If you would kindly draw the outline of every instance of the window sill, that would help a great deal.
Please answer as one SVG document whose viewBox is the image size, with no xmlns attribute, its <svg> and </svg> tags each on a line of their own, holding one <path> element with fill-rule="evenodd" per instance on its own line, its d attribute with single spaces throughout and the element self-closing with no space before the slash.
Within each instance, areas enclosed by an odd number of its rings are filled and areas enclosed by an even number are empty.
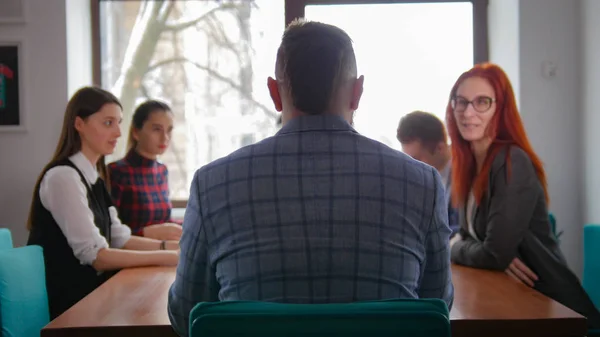
<svg viewBox="0 0 600 337">
<path fill-rule="evenodd" d="M 185 212 L 185 208 L 173 208 L 171 214 L 172 219 L 175 220 L 183 220 Z"/>
</svg>

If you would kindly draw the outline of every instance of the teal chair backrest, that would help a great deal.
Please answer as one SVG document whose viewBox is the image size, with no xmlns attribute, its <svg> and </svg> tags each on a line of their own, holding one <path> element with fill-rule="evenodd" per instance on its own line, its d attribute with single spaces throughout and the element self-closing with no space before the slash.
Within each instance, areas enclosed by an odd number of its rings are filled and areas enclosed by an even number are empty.
<svg viewBox="0 0 600 337">
<path fill-rule="evenodd" d="M 12 236 L 10 230 L 6 228 L 0 228 L 0 250 L 6 249 L 13 248 Z"/>
<path fill-rule="evenodd" d="M 45 280 L 45 268 L 42 248 L 38 246 L 26 246 L 24 247 L 0 250 L 0 311 L 1 337 L 39 337 L 41 329 L 49 322 L 49 314 L 47 294 Z"/>
<path fill-rule="evenodd" d="M 582 283 L 584 288 L 597 308 L 600 308 L 600 224 L 588 224 L 584 226 L 584 235 L 583 278 Z"/>
<path fill-rule="evenodd" d="M 424 299 L 416 300 L 401 299 L 393 300 L 348 303 L 342 304 L 291 304 L 264 302 L 233 301 L 227 302 L 201 302 L 190 312 L 190 337 L 276 337 L 325 336 L 356 337 L 360 336 L 395 337 L 449 337 L 451 333 L 448 308 L 444 302 L 438 299 Z"/>
</svg>

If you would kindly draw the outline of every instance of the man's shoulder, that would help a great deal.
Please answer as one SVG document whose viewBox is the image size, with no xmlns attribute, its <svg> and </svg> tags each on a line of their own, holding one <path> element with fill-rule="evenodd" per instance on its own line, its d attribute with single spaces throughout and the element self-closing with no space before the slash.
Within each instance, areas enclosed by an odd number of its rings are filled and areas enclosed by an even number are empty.
<svg viewBox="0 0 600 337">
<path fill-rule="evenodd" d="M 409 156 L 382 143 L 359 134 L 345 134 L 344 137 L 351 137 L 350 141 L 344 140 L 333 146 L 331 153 L 339 158 L 346 156 L 356 156 L 359 166 L 369 171 L 375 170 L 384 175 L 414 182 L 420 185 L 433 186 L 434 175 L 435 169 L 425 163 L 415 160 Z M 295 153 L 301 144 L 284 139 L 279 136 L 273 136 L 254 144 L 243 147 L 200 168 L 197 172 L 199 178 L 223 181 L 226 176 L 252 165 L 252 159 L 262 158 L 267 160 L 276 156 L 288 154 L 286 148 L 292 146 L 289 150 Z M 331 148 L 327 145 L 322 151 L 316 150 L 315 154 L 328 152 Z M 265 160 L 255 161 L 264 164 Z M 305 150 L 306 155 L 311 150 Z M 350 149 L 348 144 L 352 144 Z M 352 165 L 356 165 L 353 160 Z"/>
<path fill-rule="evenodd" d="M 402 152 L 394 149 L 380 142 L 361 136 L 362 138 L 361 143 L 364 149 L 363 153 L 367 157 L 371 157 L 375 154 L 380 157 L 380 163 L 387 174 L 392 175 L 405 177 L 413 180 L 417 179 L 427 181 L 427 185 L 434 176 L 435 169 L 432 167 L 420 161 L 416 160 Z"/>
<path fill-rule="evenodd" d="M 217 159 L 199 168 L 196 172 L 198 179 L 210 177 L 226 175 L 232 167 L 247 166 L 250 162 L 250 158 L 261 156 L 265 156 L 264 146 L 270 142 L 273 137 L 270 137 L 258 143 L 245 146 L 223 157 Z"/>
</svg>

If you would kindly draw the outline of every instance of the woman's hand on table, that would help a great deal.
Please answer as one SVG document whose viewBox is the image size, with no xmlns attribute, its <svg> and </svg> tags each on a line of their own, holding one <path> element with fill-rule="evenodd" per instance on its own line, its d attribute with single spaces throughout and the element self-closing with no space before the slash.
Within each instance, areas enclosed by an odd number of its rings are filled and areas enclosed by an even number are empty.
<svg viewBox="0 0 600 337">
<path fill-rule="evenodd" d="M 148 226 L 144 228 L 143 232 L 143 236 L 149 238 L 160 240 L 170 240 L 177 241 L 181 238 L 182 232 L 182 226 L 174 223 L 166 223 L 162 224 L 157 224 Z"/>
<path fill-rule="evenodd" d="M 534 286 L 534 282 L 538 280 L 538 276 L 518 258 L 514 258 L 510 265 L 505 271 L 507 274 L 528 286 L 532 287 Z"/>
<path fill-rule="evenodd" d="M 179 241 L 169 240 L 165 242 L 165 250 L 178 251 L 180 250 L 179 243 Z"/>
</svg>

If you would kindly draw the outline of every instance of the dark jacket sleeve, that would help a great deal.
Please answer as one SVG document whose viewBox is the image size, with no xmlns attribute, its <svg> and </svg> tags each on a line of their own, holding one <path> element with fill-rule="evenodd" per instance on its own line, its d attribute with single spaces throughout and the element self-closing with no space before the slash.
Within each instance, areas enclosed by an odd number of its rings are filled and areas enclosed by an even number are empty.
<svg viewBox="0 0 600 337">
<path fill-rule="evenodd" d="M 494 161 L 491 169 L 488 189 L 489 205 L 487 214 L 479 214 L 487 221 L 485 239 L 480 242 L 469 236 L 455 243 L 451 250 L 452 262 L 477 268 L 499 270 L 505 270 L 517 255 L 519 245 L 522 241 L 528 229 L 537 201 L 543 191 L 539 186 L 539 180 L 529 156 L 522 149 L 512 146 L 510 150 L 510 175 L 508 177 L 506 156 L 501 153 L 497 155 L 504 157 Z"/>
</svg>

